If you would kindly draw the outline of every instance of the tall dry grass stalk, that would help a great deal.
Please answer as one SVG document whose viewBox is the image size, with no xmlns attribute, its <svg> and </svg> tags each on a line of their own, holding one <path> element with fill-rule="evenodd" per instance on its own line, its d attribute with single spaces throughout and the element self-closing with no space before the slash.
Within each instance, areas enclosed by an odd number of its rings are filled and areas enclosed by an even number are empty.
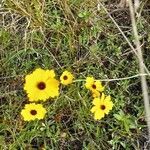
<svg viewBox="0 0 150 150">
<path fill-rule="evenodd" d="M 141 74 L 142 76 L 140 76 L 141 80 L 141 84 L 143 96 L 145 110 L 145 114 L 147 123 L 148 131 L 148 137 L 150 142 L 150 105 L 148 92 L 148 88 L 146 78 L 146 76 L 143 76 L 143 74 L 145 74 L 146 71 L 150 77 L 150 73 L 146 66 L 145 66 L 142 53 L 141 45 L 139 39 L 138 31 L 135 16 L 135 12 L 137 12 L 139 5 L 139 0 L 134 0 L 135 4 L 133 7 L 133 4 L 131 0 L 128 0 L 128 2 L 130 13 L 132 25 L 133 35 L 134 33 L 135 45 L 136 45 L 135 49 L 129 40 L 114 19 L 107 10 L 105 6 L 99 1 L 98 5 L 102 7 L 105 11 L 112 21 L 116 26 L 126 41 L 137 57 L 139 62 L 139 74 Z"/>
<path fill-rule="evenodd" d="M 142 74 L 146 73 L 145 72 L 145 70 L 143 66 L 144 62 L 143 58 L 141 45 L 139 39 L 138 31 L 135 17 L 135 9 L 131 0 L 128 0 L 129 4 L 130 15 L 131 17 L 132 26 L 135 42 L 137 52 L 138 56 L 139 64 L 139 72 Z M 148 88 L 146 78 L 145 76 L 141 76 L 140 79 L 141 77 L 141 82 L 143 97 L 145 108 L 145 112 L 147 123 L 148 131 L 149 139 L 150 141 L 150 105 L 149 101 Z"/>
</svg>

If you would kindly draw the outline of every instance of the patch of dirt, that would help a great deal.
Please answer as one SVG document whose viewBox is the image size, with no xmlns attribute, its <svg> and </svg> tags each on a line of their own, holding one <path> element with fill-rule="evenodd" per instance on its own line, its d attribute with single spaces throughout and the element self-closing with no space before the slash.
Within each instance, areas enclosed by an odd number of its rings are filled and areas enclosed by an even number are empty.
<svg viewBox="0 0 150 150">
<path fill-rule="evenodd" d="M 60 149 L 63 150 L 69 150 L 67 149 L 76 150 L 82 150 L 83 146 L 83 144 L 81 140 L 80 140 L 74 139 L 76 140 L 69 141 L 65 141 L 60 143 Z"/>
<path fill-rule="evenodd" d="M 60 123 L 61 124 L 63 129 L 70 129 L 73 125 L 73 124 L 75 117 L 72 113 L 73 112 L 69 109 L 71 108 L 65 108 L 67 109 L 63 109 L 58 112 L 55 116 L 54 118 L 56 123 Z"/>
</svg>

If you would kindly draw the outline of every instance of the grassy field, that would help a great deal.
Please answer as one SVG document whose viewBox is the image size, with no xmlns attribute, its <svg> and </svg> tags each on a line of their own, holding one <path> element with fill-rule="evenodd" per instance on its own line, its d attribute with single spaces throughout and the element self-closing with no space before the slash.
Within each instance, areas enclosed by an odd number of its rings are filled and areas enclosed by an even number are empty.
<svg viewBox="0 0 150 150">
<path fill-rule="evenodd" d="M 20 1 L 14 0 L 2 0 L 0 3 L 0 95 L 0 150 L 68 150 L 112 150 L 137 150 L 148 149 L 148 141 L 146 124 L 140 79 L 137 75 L 139 74 L 138 61 L 136 56 L 114 23 L 103 8 L 99 5 L 97 0 L 24 0 Z M 25 92 L 23 89 L 25 75 L 30 74 L 35 68 L 51 69 L 55 70 L 58 79 L 64 70 L 70 70 L 74 75 L 76 81 L 68 86 L 61 86 L 59 97 L 45 102 L 43 104 L 47 110 L 46 116 L 43 120 L 27 122 L 23 121 L 20 113 L 25 104 L 29 102 Z M 90 110 L 92 106 L 92 97 L 90 92 L 84 87 L 86 76 L 92 76 L 100 80 L 105 87 L 105 94 L 111 95 L 114 106 L 111 112 L 104 118 L 99 121 L 95 121 Z M 141 3 L 137 17 L 137 25 L 140 36 L 145 64 L 150 71 L 150 11 L 150 3 L 146 0 Z M 102 3 L 109 13 L 115 20 L 130 42 L 135 47 L 128 7 L 118 9 L 118 1 L 101 0 Z M 147 81 L 150 86 L 150 79 L 147 75 Z M 128 79 L 131 75 L 135 77 Z M 112 81 L 108 79 L 117 79 Z"/>
</svg>

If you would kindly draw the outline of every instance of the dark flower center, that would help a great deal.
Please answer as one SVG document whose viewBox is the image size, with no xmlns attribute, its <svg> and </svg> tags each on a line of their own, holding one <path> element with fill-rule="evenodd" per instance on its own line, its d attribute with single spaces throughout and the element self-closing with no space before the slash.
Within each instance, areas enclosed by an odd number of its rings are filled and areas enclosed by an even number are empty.
<svg viewBox="0 0 150 150">
<path fill-rule="evenodd" d="M 69 79 L 68 78 L 66 75 L 62 78 L 65 80 Z"/>
<path fill-rule="evenodd" d="M 46 88 L 46 84 L 43 82 L 39 82 L 37 86 L 39 88 L 37 89 L 44 90 Z"/>
<path fill-rule="evenodd" d="M 92 86 L 93 89 L 96 89 L 96 85 L 94 83 Z"/>
<path fill-rule="evenodd" d="M 105 110 L 106 106 L 105 108 L 105 105 L 101 105 L 100 108 L 103 110 Z"/>
<path fill-rule="evenodd" d="M 31 115 L 36 115 L 37 113 L 37 111 L 36 110 L 32 110 L 30 111 Z"/>
</svg>

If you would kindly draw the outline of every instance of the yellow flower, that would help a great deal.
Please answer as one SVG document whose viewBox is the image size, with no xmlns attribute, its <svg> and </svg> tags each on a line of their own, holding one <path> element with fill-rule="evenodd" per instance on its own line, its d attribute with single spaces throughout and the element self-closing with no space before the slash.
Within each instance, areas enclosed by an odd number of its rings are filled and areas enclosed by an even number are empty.
<svg viewBox="0 0 150 150">
<path fill-rule="evenodd" d="M 92 113 L 94 113 L 94 118 L 95 120 L 99 120 L 103 118 L 105 115 L 106 114 L 108 114 L 111 109 L 112 111 L 113 103 L 111 100 L 111 97 L 109 96 L 105 96 L 103 92 L 101 98 L 95 98 L 93 101 L 93 105 L 94 105 L 91 110 Z"/>
<path fill-rule="evenodd" d="M 101 97 L 99 96 L 101 95 L 99 91 L 95 91 L 93 92 L 92 93 L 92 97 L 95 98 Z"/>
<path fill-rule="evenodd" d="M 31 104 L 26 104 L 25 107 L 21 112 L 22 118 L 23 116 L 24 121 L 29 121 L 37 119 L 39 119 L 39 120 L 44 118 L 44 117 L 46 113 L 46 109 L 40 104 L 30 103 Z"/>
<path fill-rule="evenodd" d="M 72 83 L 73 81 L 74 76 L 69 72 L 68 71 L 64 71 L 60 77 L 60 80 L 63 85 L 67 85 Z"/>
<path fill-rule="evenodd" d="M 24 89 L 28 95 L 29 101 L 35 101 L 42 100 L 44 101 L 51 97 L 54 98 L 54 97 L 59 95 L 59 81 L 54 78 L 55 76 L 54 70 L 45 70 L 38 68 L 40 69 L 36 69 L 33 73 L 26 76 L 25 79 Z"/>
<path fill-rule="evenodd" d="M 102 92 L 104 90 L 104 86 L 103 88 L 101 81 L 94 81 L 96 80 L 92 77 L 87 77 L 86 79 L 86 83 L 85 84 L 86 88 L 92 91 L 93 93 L 97 91 Z"/>
</svg>

